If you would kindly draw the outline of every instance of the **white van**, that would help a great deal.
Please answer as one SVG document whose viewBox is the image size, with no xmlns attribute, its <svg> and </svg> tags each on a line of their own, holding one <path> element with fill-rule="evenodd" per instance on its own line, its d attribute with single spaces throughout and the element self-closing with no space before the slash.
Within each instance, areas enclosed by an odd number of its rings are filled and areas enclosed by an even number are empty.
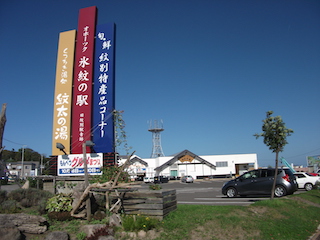
<svg viewBox="0 0 320 240">
<path fill-rule="evenodd" d="M 144 177 L 144 182 L 147 183 L 153 183 L 154 181 L 154 177 Z"/>
</svg>

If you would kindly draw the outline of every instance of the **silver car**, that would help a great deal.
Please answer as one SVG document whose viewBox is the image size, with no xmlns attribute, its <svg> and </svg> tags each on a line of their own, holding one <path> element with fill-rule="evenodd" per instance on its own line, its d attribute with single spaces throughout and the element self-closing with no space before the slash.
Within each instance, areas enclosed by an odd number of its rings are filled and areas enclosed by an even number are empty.
<svg viewBox="0 0 320 240">
<path fill-rule="evenodd" d="M 181 182 L 189 183 L 193 183 L 194 180 L 192 176 L 188 175 L 185 175 L 187 176 L 183 176 L 181 179 Z"/>
</svg>

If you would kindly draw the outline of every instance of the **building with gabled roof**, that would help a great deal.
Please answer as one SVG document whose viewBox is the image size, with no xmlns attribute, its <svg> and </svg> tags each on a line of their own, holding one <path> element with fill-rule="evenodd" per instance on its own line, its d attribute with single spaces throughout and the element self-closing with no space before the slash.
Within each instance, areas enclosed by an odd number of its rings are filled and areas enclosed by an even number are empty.
<svg viewBox="0 0 320 240">
<path fill-rule="evenodd" d="M 257 154 L 241 154 L 219 155 L 198 155 L 188 150 L 184 150 L 173 156 L 168 156 L 153 158 L 145 158 L 143 159 L 136 155 L 135 155 L 130 159 L 128 169 L 129 173 L 134 177 L 142 177 L 147 176 L 151 177 L 158 176 L 171 176 L 177 178 L 187 175 L 191 175 L 195 179 L 235 175 L 239 175 L 247 171 L 252 168 L 258 168 L 257 158 Z M 124 163 L 125 159 L 123 158 L 120 162 Z"/>
</svg>

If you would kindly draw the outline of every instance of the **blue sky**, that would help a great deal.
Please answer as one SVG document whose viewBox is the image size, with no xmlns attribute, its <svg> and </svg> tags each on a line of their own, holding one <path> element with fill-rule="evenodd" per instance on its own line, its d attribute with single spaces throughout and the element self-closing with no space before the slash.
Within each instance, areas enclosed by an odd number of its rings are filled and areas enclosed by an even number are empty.
<svg viewBox="0 0 320 240">
<path fill-rule="evenodd" d="M 222 1 L 210 0 L 123 0 L 119 1 L 103 0 L 10 1 L 6 0 L 0 2 L 0 65 L 1 71 L 0 104 L 7 103 L 7 120 L 3 144 L 7 150 L 18 149 L 24 145 L 47 156 L 51 155 L 51 142 L 55 70 L 59 32 L 77 28 L 79 9 L 91 6 L 98 6 L 98 24 L 113 22 L 117 25 L 116 59 L 116 110 L 124 110 L 128 144 L 143 158 L 150 157 L 152 149 L 152 138 L 147 121 L 163 119 L 164 130 L 161 135 L 162 148 L 165 155 L 171 155 L 186 149 L 199 155 L 257 153 L 260 166 L 273 165 L 275 156 L 263 143 L 263 139 L 256 140 L 253 134 L 260 133 L 266 111 L 273 110 L 275 115 L 281 115 L 287 126 L 296 132 L 287 139 L 289 143 L 281 154 L 288 162 L 306 166 L 306 156 L 320 155 L 320 109 L 319 105 L 320 75 L 320 0 L 306 0 L 245 1 L 231 0 Z"/>
</svg>

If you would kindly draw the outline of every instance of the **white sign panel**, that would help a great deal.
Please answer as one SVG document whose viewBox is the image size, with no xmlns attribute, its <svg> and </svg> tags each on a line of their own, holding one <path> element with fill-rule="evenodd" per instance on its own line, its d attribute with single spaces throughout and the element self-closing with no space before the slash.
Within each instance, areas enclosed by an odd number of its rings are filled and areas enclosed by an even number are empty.
<svg viewBox="0 0 320 240">
<path fill-rule="evenodd" d="M 58 158 L 58 176 L 83 176 L 84 174 L 84 167 L 83 154 L 73 154 L 69 155 L 59 155 Z M 87 164 L 88 174 L 93 175 L 101 175 L 102 173 L 103 161 L 103 154 L 101 153 L 88 153 L 86 154 L 87 160 Z"/>
</svg>

